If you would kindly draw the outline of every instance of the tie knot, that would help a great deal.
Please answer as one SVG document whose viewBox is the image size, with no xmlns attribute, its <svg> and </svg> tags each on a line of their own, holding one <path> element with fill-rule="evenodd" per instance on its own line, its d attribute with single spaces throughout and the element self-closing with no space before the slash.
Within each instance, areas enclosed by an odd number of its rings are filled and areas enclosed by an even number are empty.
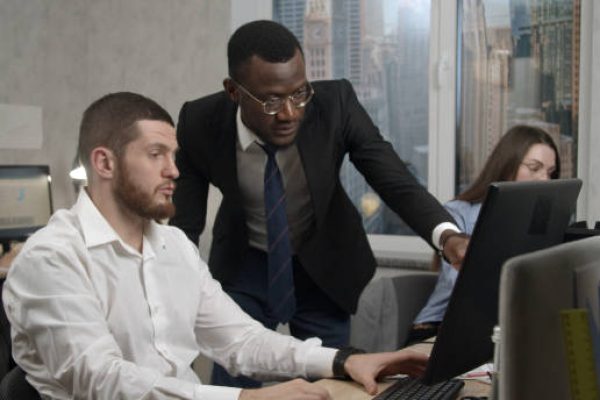
<svg viewBox="0 0 600 400">
<path fill-rule="evenodd" d="M 278 149 L 278 147 L 273 145 L 269 143 L 265 143 L 263 144 L 259 144 L 263 149 L 269 157 L 273 157 L 277 151 Z"/>
</svg>

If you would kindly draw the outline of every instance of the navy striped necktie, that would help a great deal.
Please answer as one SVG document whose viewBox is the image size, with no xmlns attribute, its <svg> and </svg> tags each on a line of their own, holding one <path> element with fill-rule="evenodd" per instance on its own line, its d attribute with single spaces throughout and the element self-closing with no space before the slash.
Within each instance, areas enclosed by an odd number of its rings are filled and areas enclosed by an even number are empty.
<svg viewBox="0 0 600 400">
<path fill-rule="evenodd" d="M 271 315 L 281 322 L 286 322 L 290 320 L 295 311 L 296 304 L 294 290 L 292 255 L 292 250 L 286 211 L 286 199 L 281 174 L 275 158 L 277 148 L 269 144 L 261 145 L 267 155 L 267 160 L 264 177 L 264 195 L 268 248 L 268 307 Z"/>
</svg>

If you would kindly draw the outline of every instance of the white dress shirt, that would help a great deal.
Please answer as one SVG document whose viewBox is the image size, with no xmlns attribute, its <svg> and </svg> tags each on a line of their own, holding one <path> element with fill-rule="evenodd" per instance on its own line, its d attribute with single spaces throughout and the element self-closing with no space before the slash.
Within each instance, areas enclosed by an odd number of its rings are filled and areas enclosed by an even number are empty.
<svg viewBox="0 0 600 400">
<path fill-rule="evenodd" d="M 200 259 L 196 248 L 179 229 L 150 222 L 144 234 L 142 254 L 123 242 L 100 213 L 86 193 L 82 191 L 74 208 L 56 212 L 47 225 L 28 240 L 10 270 L 4 287 L 3 300 L 12 329 L 13 353 L 16 361 L 27 373 L 28 379 L 45 398 L 61 399 L 237 399 L 241 389 L 202 385 L 190 366 L 200 352 L 223 365 L 233 374 L 239 373 L 257 378 L 306 377 L 330 377 L 335 350 L 321 347 L 318 338 L 302 341 L 270 331 L 244 313 L 222 290 L 220 284 L 212 278 L 205 263 Z"/>
</svg>

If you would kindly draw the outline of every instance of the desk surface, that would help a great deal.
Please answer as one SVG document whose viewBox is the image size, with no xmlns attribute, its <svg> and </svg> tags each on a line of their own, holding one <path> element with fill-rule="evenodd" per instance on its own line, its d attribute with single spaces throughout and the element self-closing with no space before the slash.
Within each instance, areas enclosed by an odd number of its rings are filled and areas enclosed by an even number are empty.
<svg viewBox="0 0 600 400">
<path fill-rule="evenodd" d="M 355 382 L 330 379 L 323 379 L 316 382 L 318 384 L 328 389 L 331 395 L 334 400 L 368 400 L 374 397 L 366 393 L 363 387 Z M 459 394 L 459 398 L 465 396 L 489 396 L 491 392 L 491 385 L 482 381 L 474 380 L 465 380 L 465 385 Z M 429 353 L 432 348 L 432 343 L 422 343 L 409 347 L 414 350 Z M 379 394 L 393 383 L 393 379 L 379 383 Z"/>
</svg>

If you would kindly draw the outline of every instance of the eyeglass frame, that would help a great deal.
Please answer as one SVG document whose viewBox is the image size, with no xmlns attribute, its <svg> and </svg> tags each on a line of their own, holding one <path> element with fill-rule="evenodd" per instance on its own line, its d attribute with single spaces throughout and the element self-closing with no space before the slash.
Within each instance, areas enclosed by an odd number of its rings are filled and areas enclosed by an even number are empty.
<svg viewBox="0 0 600 400">
<path fill-rule="evenodd" d="M 253 94 L 244 86 L 232 78 L 228 78 L 247 95 L 252 99 L 258 103 L 262 105 L 263 113 L 267 115 L 274 115 L 278 114 L 282 110 L 285 105 L 285 103 L 289 100 L 294 107 L 299 109 L 305 107 L 310 101 L 314 95 L 314 89 L 311 84 L 307 80 L 306 85 L 308 87 L 309 91 L 308 97 L 300 104 L 295 104 L 293 97 L 296 92 L 290 95 L 283 97 L 276 96 L 275 98 L 281 100 L 281 103 L 277 110 L 270 112 L 268 112 L 266 108 L 269 100 L 265 101 L 261 100 Z"/>
<path fill-rule="evenodd" d="M 553 179 L 553 176 L 556 172 L 556 167 L 555 167 L 549 171 L 543 163 L 537 160 L 533 160 L 529 161 L 524 161 L 519 164 L 525 166 L 530 173 L 535 176 L 540 176 L 543 172 L 547 177 L 549 179 Z M 536 168 L 540 168 L 537 171 Z"/>
</svg>

